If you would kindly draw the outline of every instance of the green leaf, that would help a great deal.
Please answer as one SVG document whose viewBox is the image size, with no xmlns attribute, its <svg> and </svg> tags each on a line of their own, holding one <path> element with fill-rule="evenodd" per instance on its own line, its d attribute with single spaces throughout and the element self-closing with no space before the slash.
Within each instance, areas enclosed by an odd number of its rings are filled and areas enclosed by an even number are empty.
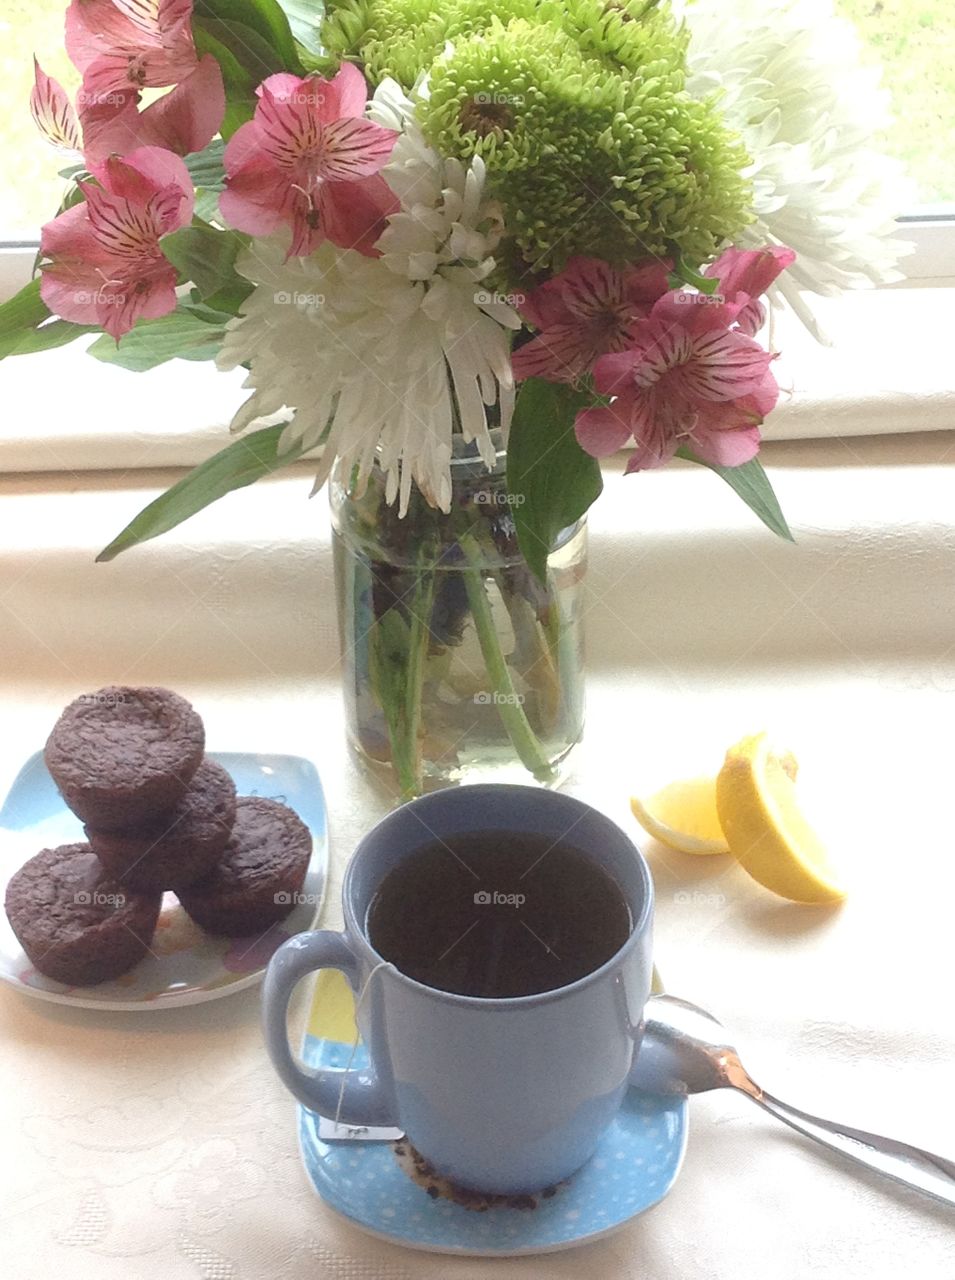
<svg viewBox="0 0 955 1280">
<path fill-rule="evenodd" d="M 720 286 L 719 278 L 705 276 L 686 262 L 682 255 L 678 255 L 673 271 L 670 276 L 671 288 L 678 289 L 682 286 L 687 285 L 694 287 L 702 294 L 706 296 L 712 296 L 716 295 Z"/>
<path fill-rule="evenodd" d="M 225 144 L 222 139 L 215 139 L 201 151 L 185 157 L 184 161 L 195 186 L 213 192 L 221 192 L 225 185 L 224 161 L 223 160 Z"/>
<path fill-rule="evenodd" d="M 233 230 L 218 230 L 198 220 L 191 225 L 180 229 L 164 237 L 161 242 L 162 252 L 180 272 L 181 282 L 192 282 L 202 300 L 237 282 L 246 283 L 234 268 L 238 253 L 248 242 L 248 238 Z"/>
<path fill-rule="evenodd" d="M 538 379 L 527 379 L 520 388 L 510 429 L 507 454 L 507 482 L 521 551 L 535 575 L 545 583 L 547 559 L 559 532 L 577 522 L 603 490 L 599 462 L 584 452 L 575 438 L 574 421 L 577 411 L 593 402 L 591 393 Z"/>
<path fill-rule="evenodd" d="M 232 318 L 239 315 L 242 304 L 254 290 L 252 283 L 237 275 L 235 282 L 228 284 L 205 300 L 208 305 L 225 317 Z"/>
<path fill-rule="evenodd" d="M 255 30 L 243 22 L 232 19 L 225 20 L 214 17 L 197 17 L 193 19 L 194 28 L 203 31 L 227 49 L 246 75 L 253 83 L 253 88 L 270 75 L 283 70 L 284 66 L 281 56 L 275 48 Z"/>
<path fill-rule="evenodd" d="M 221 223 L 222 219 L 219 204 L 219 191 L 197 188 L 194 207 L 196 216 L 206 223 Z"/>
<path fill-rule="evenodd" d="M 680 448 L 676 456 L 706 467 L 721 477 L 742 499 L 769 529 L 780 537 L 791 542 L 795 541 L 765 470 L 757 457 L 740 466 L 731 468 L 708 463 L 692 454 L 688 449 Z"/>
<path fill-rule="evenodd" d="M 192 30 L 197 51 L 200 56 L 208 53 L 215 57 L 222 73 L 226 98 L 226 109 L 220 131 L 223 140 L 228 140 L 242 124 L 252 119 L 256 103 L 255 89 L 259 81 L 248 71 L 225 43 L 211 32 L 199 21 L 194 18 Z"/>
<path fill-rule="evenodd" d="M 212 323 L 190 309 L 180 309 L 168 315 L 152 320 L 141 320 L 117 343 L 111 336 L 105 334 L 90 346 L 89 354 L 106 363 L 114 364 L 134 372 L 144 372 L 175 358 L 197 361 L 215 359 L 225 335 L 224 322 Z"/>
<path fill-rule="evenodd" d="M 278 0 L 288 20 L 292 34 L 300 46 L 314 59 L 323 59 L 325 54 L 320 37 L 320 29 L 324 14 L 324 5 L 312 0 Z"/>
<path fill-rule="evenodd" d="M 98 562 L 109 561 L 130 548 L 167 532 L 233 490 L 247 486 L 298 459 L 304 451 L 299 443 L 279 457 L 278 444 L 284 427 L 280 424 L 265 428 L 242 437 L 194 469 L 140 512 L 133 520 L 97 557 Z"/>
<path fill-rule="evenodd" d="M 40 279 L 32 280 L 15 295 L 0 307 L 0 360 L 8 356 L 36 352 L 64 345 L 86 333 L 97 332 L 97 329 L 51 318 L 51 313 L 40 296 Z"/>
<path fill-rule="evenodd" d="M 205 20 L 221 20 L 243 26 L 254 31 L 257 36 L 275 52 L 280 65 L 276 69 L 285 70 L 297 75 L 303 74 L 288 17 L 278 0 L 196 0 L 194 11 L 196 17 Z"/>
<path fill-rule="evenodd" d="M 98 327 L 78 324 L 60 319 L 54 319 L 38 327 L 0 338 L 0 359 L 10 355 L 23 355 L 53 349 L 66 345 L 84 335 L 102 332 Z"/>
<path fill-rule="evenodd" d="M 0 340 L 22 331 L 35 328 L 43 321 L 50 317 L 51 313 L 40 296 L 40 279 L 34 279 L 21 289 L 16 295 L 0 306 Z"/>
</svg>

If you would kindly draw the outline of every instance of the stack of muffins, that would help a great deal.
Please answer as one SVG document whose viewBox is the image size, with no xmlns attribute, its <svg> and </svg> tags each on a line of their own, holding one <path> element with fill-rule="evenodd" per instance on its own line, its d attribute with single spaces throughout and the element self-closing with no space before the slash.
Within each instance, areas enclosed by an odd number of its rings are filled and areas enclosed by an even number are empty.
<svg viewBox="0 0 955 1280">
<path fill-rule="evenodd" d="M 36 970 L 67 985 L 91 985 L 116 977 L 133 967 L 148 952 L 165 891 L 173 891 L 194 922 L 210 933 L 232 937 L 259 935 L 290 913 L 304 882 L 313 844 L 309 830 L 292 810 L 275 800 L 238 796 L 228 772 L 204 755 L 205 735 L 202 719 L 184 698 L 164 688 L 108 687 L 76 699 L 63 711 L 46 744 L 46 764 L 67 806 L 83 821 L 87 842 L 41 850 L 10 879 L 4 905 L 14 931 Z"/>
</svg>

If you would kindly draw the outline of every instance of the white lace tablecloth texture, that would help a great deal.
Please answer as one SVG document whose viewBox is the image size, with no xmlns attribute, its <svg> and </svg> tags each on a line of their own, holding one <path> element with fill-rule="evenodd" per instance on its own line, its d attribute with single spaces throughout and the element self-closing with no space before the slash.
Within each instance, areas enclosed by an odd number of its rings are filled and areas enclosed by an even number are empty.
<svg viewBox="0 0 955 1280">
<path fill-rule="evenodd" d="M 888 570 L 868 535 L 839 532 L 837 492 L 861 514 L 884 504 L 890 539 L 907 521 L 885 467 L 806 474 L 798 453 L 779 452 L 778 484 L 789 510 L 820 517 L 797 549 L 778 547 L 749 528 L 703 475 L 653 476 L 640 511 L 617 476 L 596 516 L 591 582 L 589 731 L 569 787 L 636 833 L 626 801 L 632 787 L 713 764 L 740 734 L 768 725 L 802 757 L 805 788 L 854 888 L 843 910 L 801 909 L 776 900 L 723 859 L 695 860 L 648 845 L 657 887 L 657 955 L 668 988 L 715 1010 L 735 1032 L 758 1079 L 793 1103 L 955 1156 L 951 923 L 955 902 L 950 803 L 953 768 L 950 570 L 940 529 L 951 483 L 932 457 L 920 468 L 922 541 L 899 541 Z M 6 1280 L 314 1280 L 469 1280 L 480 1277 L 613 1280 L 800 1280 L 874 1276 L 955 1277 L 955 1214 L 830 1157 L 733 1095 L 693 1099 L 686 1167 L 665 1203 L 616 1234 L 581 1251 L 496 1262 L 416 1254 L 365 1236 L 324 1206 L 309 1188 L 298 1161 L 294 1104 L 269 1069 L 259 1032 L 257 989 L 202 1006 L 131 1015 L 45 1005 L 1 988 L 0 1009 L 0 1275 Z M 307 479 L 295 475 L 201 517 L 180 536 L 102 568 L 90 556 L 151 493 L 115 476 L 96 491 L 50 480 L 4 480 L 1 540 L 0 785 L 4 790 L 70 696 L 109 681 L 169 683 L 193 699 L 205 716 L 210 747 L 306 754 L 318 764 L 328 795 L 333 864 L 325 923 L 336 926 L 341 872 L 351 848 L 384 808 L 381 798 L 353 771 L 342 743 L 325 513 L 301 498 Z M 676 508 L 701 526 L 679 542 Z M 722 533 L 694 542 L 707 523 Z"/>
</svg>

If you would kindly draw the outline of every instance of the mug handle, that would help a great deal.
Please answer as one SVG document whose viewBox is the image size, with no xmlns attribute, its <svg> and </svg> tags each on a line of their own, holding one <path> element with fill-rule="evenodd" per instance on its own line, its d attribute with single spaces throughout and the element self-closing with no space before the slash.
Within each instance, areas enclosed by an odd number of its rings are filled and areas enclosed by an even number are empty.
<svg viewBox="0 0 955 1280">
<path fill-rule="evenodd" d="M 288 1042 L 287 1011 L 293 989 L 302 978 L 323 967 L 341 970 L 354 992 L 359 986 L 358 963 L 345 934 L 328 931 L 317 931 L 293 936 L 275 952 L 268 966 L 263 989 L 263 1025 L 267 1049 L 276 1071 L 290 1092 L 309 1110 L 349 1125 L 388 1127 L 396 1125 L 394 1109 L 374 1068 L 335 1068 L 315 1069 L 302 1066 L 293 1056 Z"/>
</svg>

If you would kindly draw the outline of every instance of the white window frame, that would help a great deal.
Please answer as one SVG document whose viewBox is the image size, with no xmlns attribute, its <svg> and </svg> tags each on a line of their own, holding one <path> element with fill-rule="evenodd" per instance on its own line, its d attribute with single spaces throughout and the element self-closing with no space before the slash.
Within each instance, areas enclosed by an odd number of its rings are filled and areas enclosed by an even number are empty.
<svg viewBox="0 0 955 1280">
<path fill-rule="evenodd" d="M 915 252 L 901 263 L 907 279 L 896 285 L 819 301 L 815 309 L 824 328 L 840 338 L 836 348 L 819 347 L 792 316 L 782 315 L 775 340 L 782 353 L 776 374 L 785 395 L 764 428 L 765 440 L 813 440 L 955 429 L 955 384 L 951 377 L 949 314 L 955 295 L 955 217 L 935 216 L 900 222 L 899 237 L 915 243 Z M 84 340 L 61 348 L 0 362 L 0 397 L 18 408 L 0 439 L 0 472 L 131 470 L 155 466 L 190 467 L 210 456 L 228 443 L 227 423 L 245 398 L 241 373 L 221 374 L 208 364 L 174 361 L 145 374 L 135 376 L 85 356 Z M 38 245 L 22 242 L 0 245 L 0 302 L 13 295 L 30 279 Z M 870 352 L 885 348 L 887 333 L 901 333 L 894 360 L 873 369 Z M 61 413 L 63 388 L 80 384 L 88 391 L 72 404 L 70 414 Z M 136 383 L 136 422 L 130 427 L 130 379 Z"/>
<path fill-rule="evenodd" d="M 0 243 L 0 303 L 9 299 L 29 281 L 38 246 L 27 242 L 14 242 Z"/>
<path fill-rule="evenodd" d="M 899 237 L 915 244 L 915 252 L 900 264 L 907 279 L 894 287 L 955 287 L 955 218 L 950 211 L 902 218 L 899 223 Z"/>
</svg>

